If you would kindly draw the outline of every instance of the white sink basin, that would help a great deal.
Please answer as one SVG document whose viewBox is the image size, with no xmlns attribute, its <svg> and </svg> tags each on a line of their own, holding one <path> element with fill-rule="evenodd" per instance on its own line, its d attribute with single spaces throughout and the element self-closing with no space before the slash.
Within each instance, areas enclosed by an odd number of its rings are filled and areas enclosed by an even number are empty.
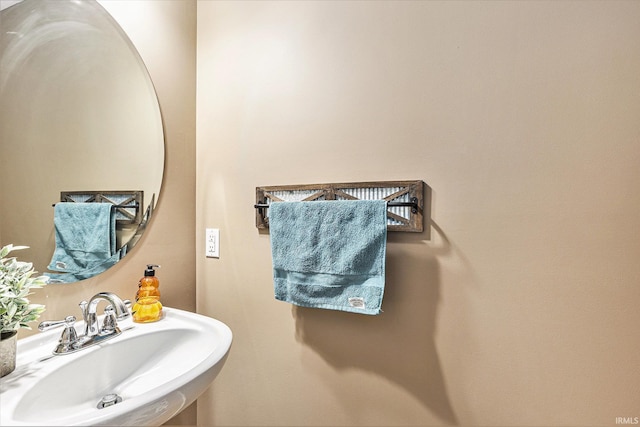
<svg viewBox="0 0 640 427">
<path fill-rule="evenodd" d="M 60 328 L 18 340 L 16 371 L 0 379 L 0 426 L 47 426 L 106 425 L 131 426 L 160 425 L 178 413 L 204 392 L 221 370 L 232 341 L 232 332 L 224 323 L 208 317 L 180 310 L 164 307 L 165 318 L 157 322 L 140 324 L 128 320 L 119 322 L 122 334 L 105 342 L 72 354 L 52 356 L 61 332 Z M 98 405 L 104 395 L 116 393 L 123 401 L 98 410 Z M 82 330 L 82 322 L 76 328 Z"/>
</svg>

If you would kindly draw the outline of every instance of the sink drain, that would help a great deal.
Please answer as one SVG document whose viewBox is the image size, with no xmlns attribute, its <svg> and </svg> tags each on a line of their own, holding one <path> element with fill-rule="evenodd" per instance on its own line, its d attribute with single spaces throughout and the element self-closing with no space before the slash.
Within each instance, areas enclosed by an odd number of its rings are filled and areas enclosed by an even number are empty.
<svg viewBox="0 0 640 427">
<path fill-rule="evenodd" d="M 116 394 L 106 394 L 100 401 L 97 405 L 97 409 L 102 409 L 116 404 L 121 402 L 122 398 Z"/>
</svg>

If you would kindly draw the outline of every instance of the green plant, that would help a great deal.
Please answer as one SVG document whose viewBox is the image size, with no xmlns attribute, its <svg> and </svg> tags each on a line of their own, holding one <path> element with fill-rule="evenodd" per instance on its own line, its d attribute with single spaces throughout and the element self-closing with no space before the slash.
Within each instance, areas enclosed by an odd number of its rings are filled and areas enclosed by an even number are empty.
<svg viewBox="0 0 640 427">
<path fill-rule="evenodd" d="M 36 320 L 45 309 L 45 305 L 35 304 L 30 304 L 27 296 L 31 294 L 29 289 L 40 288 L 48 283 L 47 276 L 32 277 L 35 273 L 32 263 L 18 261 L 15 257 L 6 257 L 11 251 L 28 248 L 24 246 L 14 246 L 10 244 L 0 249 L 0 332 L 9 332 L 24 328 L 31 329 L 28 323 Z"/>
</svg>

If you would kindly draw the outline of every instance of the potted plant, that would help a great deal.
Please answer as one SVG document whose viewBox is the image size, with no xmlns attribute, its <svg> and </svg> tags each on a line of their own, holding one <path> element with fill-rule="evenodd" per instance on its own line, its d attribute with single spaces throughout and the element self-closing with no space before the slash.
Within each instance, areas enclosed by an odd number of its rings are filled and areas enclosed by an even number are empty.
<svg viewBox="0 0 640 427">
<path fill-rule="evenodd" d="M 32 263 L 18 261 L 15 257 L 6 257 L 11 251 L 28 248 L 24 246 L 14 246 L 10 244 L 0 249 L 0 360 L 0 377 L 7 375 L 15 369 L 15 363 L 17 332 L 19 328 L 31 329 L 28 323 L 36 320 L 45 309 L 44 305 L 30 303 L 27 296 L 31 294 L 30 289 L 39 288 L 47 284 L 48 280 L 46 276 L 33 277 L 35 273 Z"/>
</svg>

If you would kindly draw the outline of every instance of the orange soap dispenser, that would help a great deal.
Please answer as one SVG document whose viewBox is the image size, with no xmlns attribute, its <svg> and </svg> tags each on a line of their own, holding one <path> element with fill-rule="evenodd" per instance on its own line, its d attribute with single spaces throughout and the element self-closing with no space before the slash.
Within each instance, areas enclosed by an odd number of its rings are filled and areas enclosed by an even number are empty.
<svg viewBox="0 0 640 427">
<path fill-rule="evenodd" d="M 139 288 L 136 295 L 136 301 L 132 309 L 134 322 L 143 323 L 153 322 L 162 319 L 162 305 L 160 301 L 159 280 L 155 275 L 154 267 L 160 268 L 160 265 L 147 265 L 147 269 L 144 271 L 144 275 L 139 282 Z"/>
</svg>

